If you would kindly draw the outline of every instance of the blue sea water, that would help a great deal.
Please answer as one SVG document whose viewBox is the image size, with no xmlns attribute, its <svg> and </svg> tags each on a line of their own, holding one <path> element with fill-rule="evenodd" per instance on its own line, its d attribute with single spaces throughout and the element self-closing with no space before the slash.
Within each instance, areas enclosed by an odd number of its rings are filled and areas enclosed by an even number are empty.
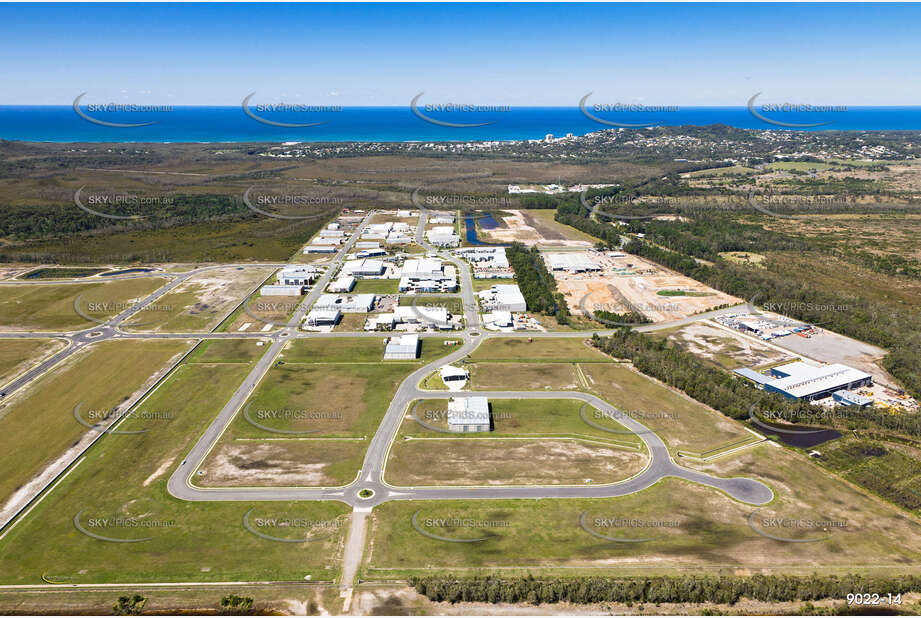
<svg viewBox="0 0 921 618">
<path fill-rule="evenodd" d="M 92 118 L 115 123 L 154 123 L 146 126 L 127 128 L 101 126 L 78 116 L 72 106 L 0 106 L 0 138 L 10 140 L 59 142 L 336 142 L 352 141 L 375 142 L 506 140 L 539 139 L 550 133 L 558 137 L 570 133 L 577 135 L 613 128 L 589 118 L 577 107 L 527 107 L 485 112 L 424 112 L 427 116 L 446 122 L 489 125 L 463 128 L 440 126 L 417 117 L 408 107 L 344 107 L 337 111 L 262 111 L 258 115 L 273 122 L 294 123 L 322 123 L 316 126 L 298 128 L 280 127 L 262 123 L 247 116 L 240 107 L 175 107 L 168 111 L 83 111 Z M 764 116 L 786 123 L 808 124 L 826 122 L 830 124 L 793 130 L 921 130 L 921 106 L 904 107 L 851 107 L 844 111 L 814 112 L 763 112 Z M 736 107 L 692 107 L 660 112 L 596 112 L 598 117 L 622 124 L 650 124 L 666 126 L 723 124 L 746 129 L 786 129 L 755 117 L 746 106 Z"/>
</svg>

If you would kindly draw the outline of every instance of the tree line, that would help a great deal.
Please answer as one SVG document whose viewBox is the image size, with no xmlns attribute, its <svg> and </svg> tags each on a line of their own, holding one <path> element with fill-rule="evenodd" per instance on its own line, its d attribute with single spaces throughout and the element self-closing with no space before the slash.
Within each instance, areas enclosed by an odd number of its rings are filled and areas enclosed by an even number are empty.
<svg viewBox="0 0 921 618">
<path fill-rule="evenodd" d="M 528 576 L 514 577 L 489 576 L 485 577 L 459 578 L 445 575 L 413 576 L 409 581 L 417 592 L 435 602 L 526 603 L 533 604 L 566 602 L 575 604 L 608 603 L 707 603 L 734 604 L 743 599 L 771 602 L 812 601 L 827 599 L 843 599 L 849 594 L 876 592 L 898 594 L 921 591 L 921 577 L 913 575 L 872 576 L 851 574 L 842 576 L 813 574 L 806 576 L 783 575 L 725 576 L 687 575 L 647 577 L 594 577 L 552 578 Z"/>
</svg>

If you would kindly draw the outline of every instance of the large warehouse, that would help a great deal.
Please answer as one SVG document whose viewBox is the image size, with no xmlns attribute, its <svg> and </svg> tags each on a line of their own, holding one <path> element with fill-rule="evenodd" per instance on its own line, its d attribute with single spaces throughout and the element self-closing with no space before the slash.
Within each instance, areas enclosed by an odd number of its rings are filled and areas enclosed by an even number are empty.
<svg viewBox="0 0 921 618">
<path fill-rule="evenodd" d="M 600 266 L 590 258 L 588 254 L 584 252 L 572 252 L 564 253 L 560 252 L 558 253 L 545 253 L 544 258 L 548 268 L 552 271 L 566 271 L 570 273 L 576 273 L 602 270 Z"/>
<path fill-rule="evenodd" d="M 735 370 L 737 374 L 753 380 L 767 391 L 779 393 L 789 398 L 808 401 L 812 401 L 831 396 L 838 391 L 845 390 L 849 391 L 864 386 L 871 386 L 873 382 L 870 374 L 838 363 L 816 367 L 800 360 L 770 369 L 769 377 L 750 370 Z"/>
</svg>

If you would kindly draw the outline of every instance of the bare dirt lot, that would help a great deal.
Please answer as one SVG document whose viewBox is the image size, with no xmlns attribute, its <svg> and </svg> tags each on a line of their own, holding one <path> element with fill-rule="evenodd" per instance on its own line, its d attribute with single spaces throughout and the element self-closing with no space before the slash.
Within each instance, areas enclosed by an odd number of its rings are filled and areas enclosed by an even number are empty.
<svg viewBox="0 0 921 618">
<path fill-rule="evenodd" d="M 726 369 L 734 369 L 740 367 L 753 367 L 786 360 L 795 360 L 794 355 L 788 355 L 730 330 L 724 329 L 705 321 L 699 321 L 674 330 L 669 329 L 666 336 L 684 349 L 701 357 L 712 361 Z"/>
<path fill-rule="evenodd" d="M 235 440 L 231 443 L 224 443 L 200 470 L 204 473 L 196 477 L 196 482 L 203 486 L 339 486 L 351 482 L 359 469 L 366 444 L 363 440 L 300 440 L 254 441 Z"/>
<path fill-rule="evenodd" d="M 641 471 L 647 460 L 645 454 L 581 440 L 547 439 L 448 439 L 415 439 L 399 443 L 394 446 L 386 471 L 387 480 L 395 485 L 410 486 L 440 485 L 449 486 L 480 485 L 505 485 L 610 483 L 628 478 Z"/>
<path fill-rule="evenodd" d="M 586 307 L 593 312 L 598 310 L 619 313 L 634 311 L 641 313 L 654 322 L 670 321 L 680 319 L 724 305 L 741 303 L 741 300 L 711 288 L 690 278 L 628 253 L 625 257 L 613 257 L 593 251 L 587 256 L 602 267 L 602 271 L 572 274 L 562 271 L 553 271 L 558 288 L 564 295 L 572 313 L 576 315 L 584 315 L 581 306 L 584 297 Z"/>
<path fill-rule="evenodd" d="M 538 245 L 542 247 L 589 247 L 593 244 L 585 239 L 585 235 L 571 228 L 562 225 L 545 216 L 525 210 L 504 210 L 493 215 L 500 223 L 500 227 L 492 230 L 483 230 L 479 233 L 488 241 L 503 243 L 520 242 L 528 246 Z"/>
</svg>

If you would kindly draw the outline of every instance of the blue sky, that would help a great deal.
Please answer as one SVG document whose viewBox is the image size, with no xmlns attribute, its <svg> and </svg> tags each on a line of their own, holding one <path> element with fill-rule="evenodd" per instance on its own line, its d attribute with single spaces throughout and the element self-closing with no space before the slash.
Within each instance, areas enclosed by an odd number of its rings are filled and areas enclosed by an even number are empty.
<svg viewBox="0 0 921 618">
<path fill-rule="evenodd" d="M 591 101 L 683 105 L 743 105 L 755 92 L 764 92 L 759 102 L 865 105 L 920 105 L 921 99 L 918 60 L 921 56 L 921 5 L 891 4 L 234 4 L 0 4 L 0 104 L 70 104 L 79 93 L 88 92 L 83 102 L 171 103 L 178 105 L 237 105 L 249 92 L 258 92 L 253 102 L 405 106 L 415 94 L 425 90 L 424 102 L 572 106 L 587 92 L 594 91 Z"/>
</svg>

